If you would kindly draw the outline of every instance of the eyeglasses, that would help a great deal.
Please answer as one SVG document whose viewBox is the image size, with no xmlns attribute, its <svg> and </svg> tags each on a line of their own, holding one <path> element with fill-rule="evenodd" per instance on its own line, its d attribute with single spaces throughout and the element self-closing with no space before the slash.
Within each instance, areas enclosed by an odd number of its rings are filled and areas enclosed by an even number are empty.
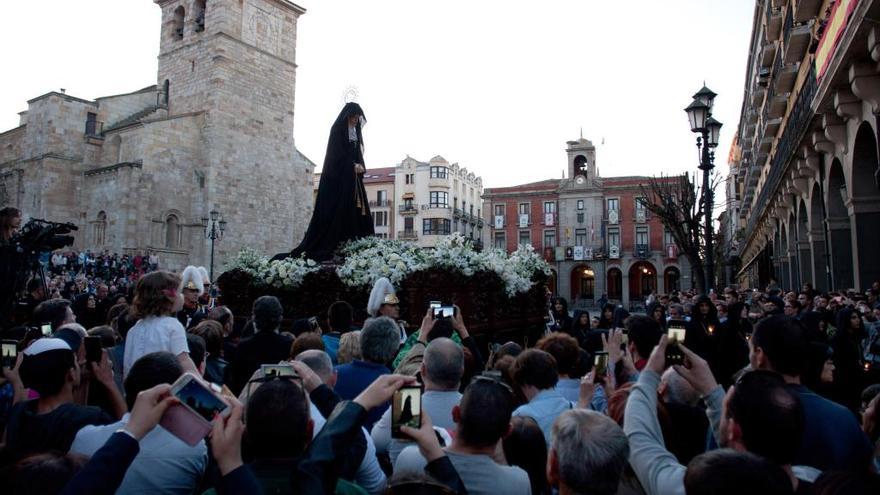
<svg viewBox="0 0 880 495">
<path fill-rule="evenodd" d="M 512 387 L 500 379 L 489 375 L 482 374 L 472 377 L 471 384 L 478 382 L 485 382 L 494 384 L 499 385 L 508 391 L 511 395 L 515 395 Z"/>
</svg>

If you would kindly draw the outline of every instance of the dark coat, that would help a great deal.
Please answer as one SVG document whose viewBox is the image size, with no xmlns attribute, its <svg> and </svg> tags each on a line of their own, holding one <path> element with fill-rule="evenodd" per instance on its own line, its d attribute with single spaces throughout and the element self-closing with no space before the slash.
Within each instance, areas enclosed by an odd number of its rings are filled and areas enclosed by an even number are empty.
<svg viewBox="0 0 880 495">
<path fill-rule="evenodd" d="M 235 393 L 239 394 L 255 371 L 263 364 L 275 364 L 288 359 L 293 339 L 272 331 L 258 331 L 251 337 L 241 340 L 237 347 L 234 360 L 231 365 L 231 370 L 230 374 L 231 382 L 227 384 Z"/>
<path fill-rule="evenodd" d="M 373 235 L 374 231 L 373 222 L 363 182 L 363 174 L 356 173 L 355 164 L 364 165 L 361 125 L 366 122 L 362 109 L 355 103 L 348 103 L 342 110 L 331 128 L 313 214 L 307 231 L 300 245 L 289 254 L 295 258 L 303 254 L 317 261 L 330 260 L 339 245 L 347 241 Z M 361 116 L 356 128 L 357 141 L 350 140 L 348 126 L 348 118 L 357 115 Z M 278 255 L 283 258 L 287 255 Z"/>
</svg>

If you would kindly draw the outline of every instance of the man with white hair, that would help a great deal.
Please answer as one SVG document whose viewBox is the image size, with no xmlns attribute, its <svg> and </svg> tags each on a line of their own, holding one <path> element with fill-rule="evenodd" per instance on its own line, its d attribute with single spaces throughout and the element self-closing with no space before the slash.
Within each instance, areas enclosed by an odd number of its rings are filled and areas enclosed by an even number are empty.
<svg viewBox="0 0 880 495">
<path fill-rule="evenodd" d="M 462 348 L 449 338 L 442 337 L 432 340 L 426 347 L 420 369 L 420 374 L 424 389 L 422 397 L 422 409 L 428 413 L 433 425 L 451 432 L 455 432 L 455 422 L 452 416 L 452 409 L 459 404 L 462 396 L 459 392 L 460 382 L 464 372 L 464 356 Z M 391 438 L 391 412 L 389 408 L 372 429 L 372 439 L 380 453 L 388 452 L 392 464 L 394 464 L 400 452 L 412 442 Z"/>
<path fill-rule="evenodd" d="M 623 430 L 610 418 L 598 412 L 581 409 L 572 409 L 561 414 L 554 423 L 552 431 L 552 440 L 547 460 L 547 477 L 551 485 L 557 488 L 560 495 L 587 493 L 595 495 L 612 495 L 617 493 L 621 476 L 627 464 L 629 455 L 629 445 Z"/>
</svg>

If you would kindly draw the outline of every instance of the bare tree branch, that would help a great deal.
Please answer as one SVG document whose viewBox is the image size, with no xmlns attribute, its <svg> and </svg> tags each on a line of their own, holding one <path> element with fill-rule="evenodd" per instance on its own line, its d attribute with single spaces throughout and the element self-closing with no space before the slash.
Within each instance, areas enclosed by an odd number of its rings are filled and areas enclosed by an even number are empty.
<svg viewBox="0 0 880 495">
<path fill-rule="evenodd" d="M 701 220 L 705 217 L 704 204 L 690 177 L 686 174 L 675 176 L 650 177 L 647 184 L 640 187 L 646 209 L 658 217 L 671 234 L 675 242 L 689 262 L 697 291 L 703 292 L 706 286 L 703 265 L 705 242 Z M 714 189 L 717 182 L 711 187 Z"/>
</svg>

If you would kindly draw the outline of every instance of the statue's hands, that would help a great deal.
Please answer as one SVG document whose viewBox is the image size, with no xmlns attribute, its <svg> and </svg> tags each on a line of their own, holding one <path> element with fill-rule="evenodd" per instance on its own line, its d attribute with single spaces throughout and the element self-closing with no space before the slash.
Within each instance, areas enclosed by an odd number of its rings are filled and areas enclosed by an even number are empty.
<svg viewBox="0 0 880 495">
<path fill-rule="evenodd" d="M 354 165 L 355 172 L 358 174 L 364 174 L 366 170 L 364 166 L 362 164 L 356 163 Z"/>
</svg>

